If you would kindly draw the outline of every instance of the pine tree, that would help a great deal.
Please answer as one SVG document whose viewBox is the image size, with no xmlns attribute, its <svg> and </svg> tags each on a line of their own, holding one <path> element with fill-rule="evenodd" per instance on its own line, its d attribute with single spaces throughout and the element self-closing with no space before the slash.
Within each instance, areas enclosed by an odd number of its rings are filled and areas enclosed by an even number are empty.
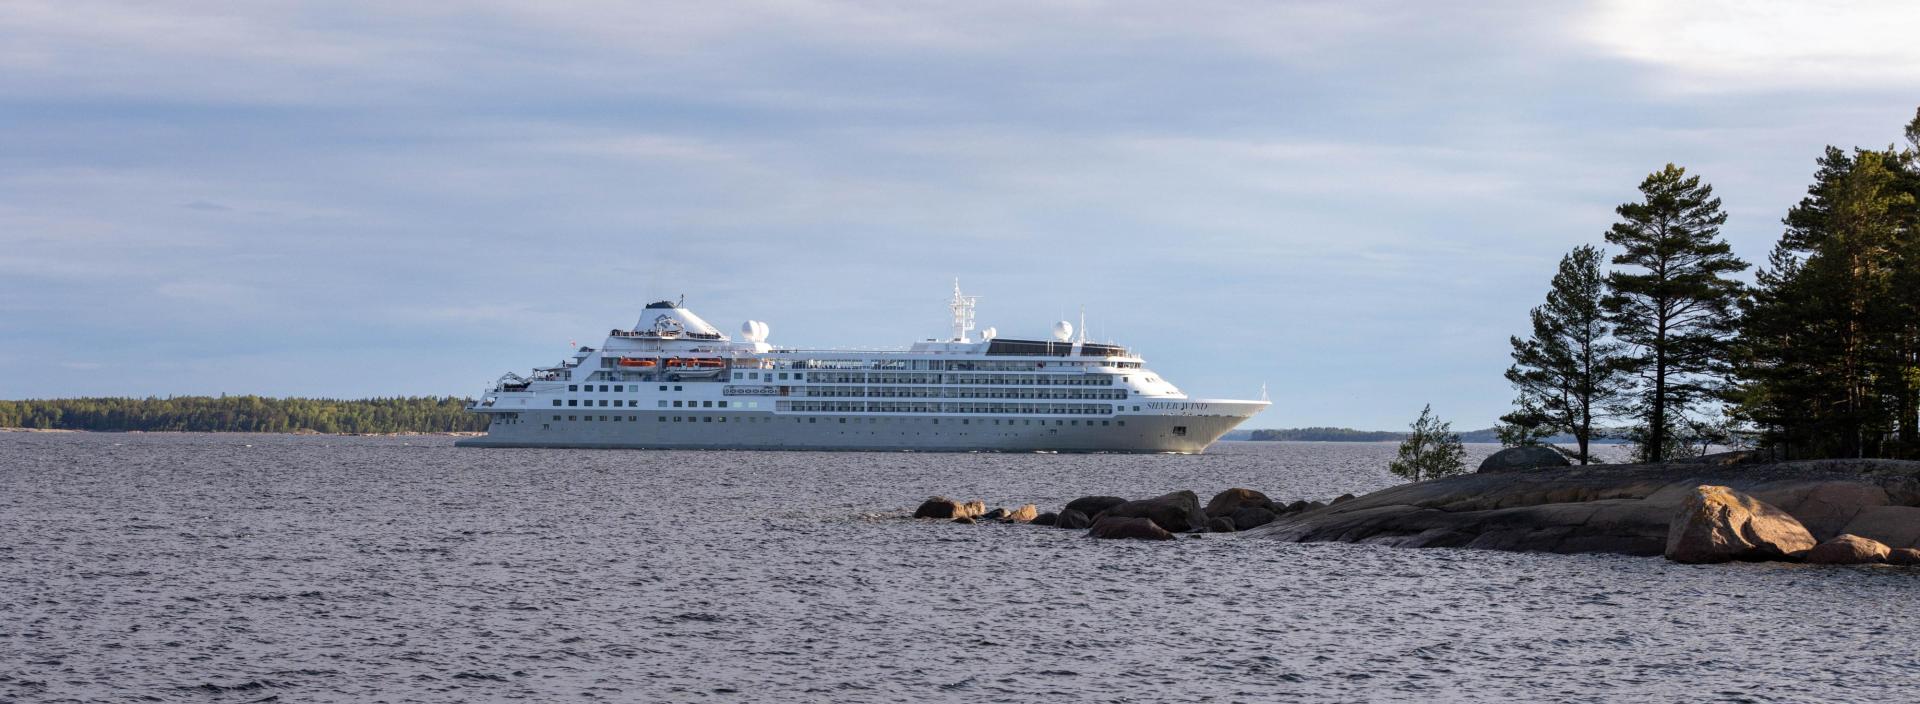
<svg viewBox="0 0 1920 704">
<path fill-rule="evenodd" d="M 1619 409 L 1637 422 L 1629 437 L 1637 443 L 1639 461 L 1660 462 L 1685 446 L 1678 438 L 1687 413 L 1697 404 L 1721 391 L 1728 364 L 1728 346 L 1742 285 L 1728 276 L 1748 268 L 1718 236 L 1726 217 L 1710 186 L 1671 163 L 1646 178 L 1639 187 L 1644 200 L 1620 205 L 1615 211 L 1623 219 L 1608 230 L 1605 240 L 1623 250 L 1611 263 L 1636 269 L 1609 273 L 1603 307 L 1617 337 L 1633 347 L 1621 366 L 1639 380 L 1634 398 Z"/>
<path fill-rule="evenodd" d="M 1396 475 L 1415 481 L 1445 477 L 1464 473 L 1465 469 L 1463 461 L 1464 449 L 1458 434 L 1452 432 L 1450 422 L 1443 421 L 1432 415 L 1430 404 L 1423 408 L 1421 415 L 1410 427 L 1411 431 L 1408 437 L 1399 447 L 1397 459 L 1390 463 L 1389 470 Z"/>
<path fill-rule="evenodd" d="M 1603 251 L 1591 246 L 1580 246 L 1562 258 L 1544 305 L 1531 310 L 1532 333 L 1528 339 L 1510 338 L 1513 362 L 1505 376 L 1520 393 L 1516 411 L 1503 417 L 1503 443 L 1511 437 L 1517 443 L 1563 431 L 1574 436 L 1577 448 L 1573 456 L 1582 464 L 1589 464 L 1596 419 L 1620 399 L 1624 388 L 1621 379 L 1622 345 L 1611 339 L 1612 329 L 1602 305 L 1607 286 L 1602 274 Z"/>
<path fill-rule="evenodd" d="M 1916 236 L 1911 225 L 1915 196 L 1902 188 L 1902 155 L 1889 151 L 1856 150 L 1853 154 L 1828 146 L 1807 197 L 1787 213 L 1785 231 L 1767 270 L 1762 271 L 1743 326 L 1741 412 L 1764 428 L 1763 441 L 1790 456 L 1819 457 L 1899 456 L 1912 432 L 1911 409 L 1915 392 L 1914 336 L 1917 326 L 1915 294 L 1905 288 L 1920 282 L 1913 274 Z"/>
</svg>

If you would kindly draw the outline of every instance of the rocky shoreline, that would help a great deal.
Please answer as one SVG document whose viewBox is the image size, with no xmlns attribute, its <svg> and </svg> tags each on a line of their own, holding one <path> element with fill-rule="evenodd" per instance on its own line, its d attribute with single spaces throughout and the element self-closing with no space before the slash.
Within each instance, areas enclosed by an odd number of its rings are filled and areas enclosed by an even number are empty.
<svg viewBox="0 0 1920 704">
<path fill-rule="evenodd" d="M 972 522 L 995 520 L 1087 530 L 1089 537 L 1163 540 L 1209 532 L 1246 532 L 1249 537 L 1294 542 L 1342 542 L 1413 548 L 1437 547 L 1563 553 L 1602 553 L 1666 557 L 1677 562 L 1784 561 L 1824 564 L 1920 564 L 1920 462 L 1870 459 L 1771 462 L 1751 453 L 1731 453 L 1656 465 L 1557 466 L 1538 452 L 1506 451 L 1488 459 L 1479 473 L 1399 486 L 1357 497 L 1346 495 L 1325 504 L 1301 501 L 1281 505 L 1256 490 L 1236 488 L 1220 492 L 1203 506 L 1193 491 L 1178 491 L 1145 500 L 1096 495 L 1073 500 L 1056 512 L 1041 512 L 1031 503 L 1013 511 L 989 511 L 983 502 L 958 502 L 936 497 L 922 504 L 914 516 Z"/>
</svg>

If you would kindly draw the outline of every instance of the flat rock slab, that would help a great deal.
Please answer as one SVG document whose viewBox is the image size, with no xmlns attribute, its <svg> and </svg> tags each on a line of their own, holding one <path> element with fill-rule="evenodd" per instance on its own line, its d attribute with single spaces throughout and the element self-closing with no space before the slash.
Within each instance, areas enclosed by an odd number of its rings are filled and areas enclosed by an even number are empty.
<svg viewBox="0 0 1920 704">
<path fill-rule="evenodd" d="M 1752 495 L 1792 515 L 1797 507 L 1810 512 L 1817 524 L 1837 532 L 1877 505 L 1920 506 L 1920 462 L 1885 460 L 1826 460 L 1760 464 L 1719 462 L 1709 460 L 1655 465 L 1596 465 L 1535 472 L 1467 475 L 1394 487 L 1340 503 L 1286 515 L 1246 534 L 1291 542 L 1355 542 L 1410 547 L 1456 547 L 1564 553 L 1600 552 L 1647 556 L 1664 554 L 1671 522 L 1686 498 L 1700 485 L 1720 485 Z M 1830 538 L 1808 524 L 1816 539 Z"/>
</svg>

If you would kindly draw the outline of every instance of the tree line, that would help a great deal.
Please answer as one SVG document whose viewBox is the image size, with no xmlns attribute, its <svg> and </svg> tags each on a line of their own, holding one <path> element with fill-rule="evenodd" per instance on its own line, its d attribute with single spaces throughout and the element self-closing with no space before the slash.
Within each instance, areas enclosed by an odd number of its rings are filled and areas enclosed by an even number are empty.
<svg viewBox="0 0 1920 704">
<path fill-rule="evenodd" d="M 0 402 L 0 427 L 105 431 L 283 432 L 374 433 L 484 431 L 487 421 L 482 415 L 465 412 L 466 399 L 451 397 L 400 397 L 351 400 L 238 396 L 183 396 L 179 397 L 39 399 Z"/>
<path fill-rule="evenodd" d="M 1553 433 L 1572 435 L 1575 447 L 1567 453 L 1584 464 L 1604 422 L 1621 423 L 1639 461 L 1654 462 L 1704 452 L 1710 445 L 1750 441 L 1783 458 L 1867 457 L 1920 458 L 1920 205 L 1920 117 L 1920 110 L 1905 129 L 1905 147 L 1824 149 L 1806 197 L 1785 212 L 1783 235 L 1750 284 L 1736 277 L 1749 268 L 1719 236 L 1727 217 L 1710 185 L 1672 163 L 1648 176 L 1639 186 L 1640 198 L 1615 208 L 1619 219 L 1604 234 L 1606 248 L 1579 246 L 1561 259 L 1544 303 L 1531 311 L 1528 335 L 1510 338 L 1512 363 L 1505 375 L 1518 392 L 1514 411 L 1502 417 L 1501 440 L 1510 445 L 1540 444 Z"/>
</svg>

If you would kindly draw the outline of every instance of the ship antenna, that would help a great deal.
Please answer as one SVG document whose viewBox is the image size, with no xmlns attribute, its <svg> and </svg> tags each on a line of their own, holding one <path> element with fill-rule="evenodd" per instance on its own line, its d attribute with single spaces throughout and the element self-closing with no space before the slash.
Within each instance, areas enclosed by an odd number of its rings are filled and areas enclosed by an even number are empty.
<svg viewBox="0 0 1920 704">
<path fill-rule="evenodd" d="M 1088 340 L 1086 331 L 1085 310 L 1084 304 L 1080 304 L 1080 308 L 1078 338 L 1077 342 L 1084 344 Z"/>
<path fill-rule="evenodd" d="M 978 297 L 963 295 L 957 277 L 954 281 L 953 297 L 950 302 L 949 306 L 953 316 L 953 342 L 971 342 L 968 338 L 968 332 L 974 329 L 974 312 Z"/>
</svg>

